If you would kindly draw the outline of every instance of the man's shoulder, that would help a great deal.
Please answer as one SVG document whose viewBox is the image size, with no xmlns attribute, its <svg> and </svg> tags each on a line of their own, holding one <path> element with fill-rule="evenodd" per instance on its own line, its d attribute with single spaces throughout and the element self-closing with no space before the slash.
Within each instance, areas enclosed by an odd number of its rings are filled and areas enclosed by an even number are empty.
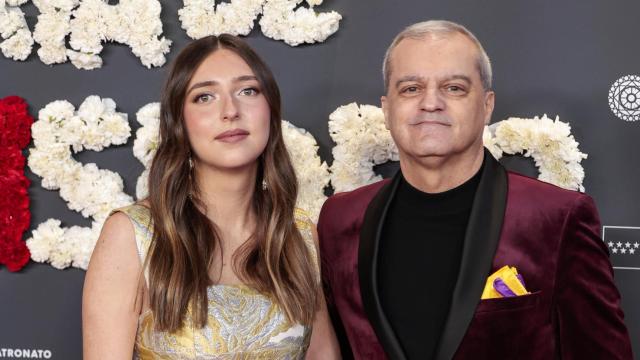
<svg viewBox="0 0 640 360">
<path fill-rule="evenodd" d="M 383 186 L 389 183 L 390 179 L 384 179 L 371 184 L 362 186 L 353 190 L 335 193 L 327 199 L 325 206 L 329 205 L 332 206 L 338 206 L 341 208 L 347 207 L 348 208 L 361 206 L 363 204 L 369 205 L 368 204 Z"/>
<path fill-rule="evenodd" d="M 591 202 L 593 201 L 590 196 L 580 192 L 563 188 L 531 177 L 514 172 L 508 170 L 509 197 L 519 199 L 517 200 L 531 201 L 540 205 L 544 205 L 563 208 L 570 207 L 578 201 L 584 201 Z"/>
<path fill-rule="evenodd" d="M 366 200 L 370 201 L 378 192 L 385 184 L 389 183 L 391 179 L 383 179 L 383 180 L 354 189 L 349 191 L 341 192 L 336 193 L 329 198 L 332 202 L 340 202 L 338 203 Z"/>
<path fill-rule="evenodd" d="M 339 219 L 344 219 L 355 217 L 359 217 L 363 215 L 367 207 L 373 198 L 380 190 L 383 186 L 389 183 L 390 179 L 386 179 L 370 184 L 348 191 L 335 193 L 326 200 L 321 210 L 319 223 L 324 220 L 333 221 Z"/>
</svg>

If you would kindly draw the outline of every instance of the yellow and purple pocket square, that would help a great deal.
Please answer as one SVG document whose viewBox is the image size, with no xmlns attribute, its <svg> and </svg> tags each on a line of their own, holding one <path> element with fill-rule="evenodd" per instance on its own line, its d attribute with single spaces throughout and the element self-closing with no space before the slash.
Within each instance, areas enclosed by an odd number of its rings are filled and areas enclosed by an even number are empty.
<svg viewBox="0 0 640 360">
<path fill-rule="evenodd" d="M 481 298 L 482 300 L 487 299 L 519 296 L 531 294 L 526 290 L 523 277 L 517 271 L 515 267 L 508 266 L 504 266 L 488 277 Z"/>
</svg>

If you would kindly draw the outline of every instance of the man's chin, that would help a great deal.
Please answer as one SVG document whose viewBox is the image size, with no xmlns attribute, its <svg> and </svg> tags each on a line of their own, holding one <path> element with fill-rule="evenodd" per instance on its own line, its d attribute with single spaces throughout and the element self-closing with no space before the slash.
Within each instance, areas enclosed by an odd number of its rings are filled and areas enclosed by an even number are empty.
<svg viewBox="0 0 640 360">
<path fill-rule="evenodd" d="M 400 154 L 401 162 L 404 157 L 411 162 L 425 163 L 435 163 L 444 162 L 455 159 L 468 158 L 474 158 L 477 156 L 483 156 L 484 152 L 483 147 L 471 149 L 469 148 L 461 150 L 453 149 L 449 147 L 432 147 L 428 148 L 424 148 L 410 153 Z"/>
</svg>

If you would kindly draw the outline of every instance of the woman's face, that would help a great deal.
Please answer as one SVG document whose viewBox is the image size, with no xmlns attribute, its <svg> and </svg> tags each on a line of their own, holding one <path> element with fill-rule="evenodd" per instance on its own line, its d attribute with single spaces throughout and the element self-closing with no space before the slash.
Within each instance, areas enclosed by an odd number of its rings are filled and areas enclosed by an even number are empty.
<svg viewBox="0 0 640 360">
<path fill-rule="evenodd" d="M 259 83 L 252 70 L 244 60 L 232 51 L 224 49 L 219 49 L 209 55 L 196 70 L 187 88 L 183 114 L 187 133 L 196 166 L 206 166 L 221 170 L 240 170 L 254 166 L 257 159 L 264 150 L 269 137 L 270 121 L 270 109 Z"/>
</svg>

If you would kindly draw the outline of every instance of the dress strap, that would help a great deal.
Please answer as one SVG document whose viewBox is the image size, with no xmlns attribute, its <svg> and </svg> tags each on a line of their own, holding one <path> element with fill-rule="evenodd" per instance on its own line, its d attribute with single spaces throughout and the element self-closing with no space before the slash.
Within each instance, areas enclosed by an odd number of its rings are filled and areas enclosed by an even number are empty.
<svg viewBox="0 0 640 360">
<path fill-rule="evenodd" d="M 313 237 L 313 229 L 314 225 L 312 221 L 311 221 L 307 212 L 299 208 L 295 208 L 294 215 L 296 226 L 300 232 L 310 253 L 317 278 L 318 281 L 320 281 L 320 264 L 317 246 Z"/>
<path fill-rule="evenodd" d="M 113 210 L 110 215 L 119 212 L 123 213 L 128 216 L 133 226 L 137 251 L 141 264 L 144 264 L 152 238 L 152 230 L 153 228 L 149 209 L 145 206 L 140 204 L 134 203 L 135 204 Z M 146 281 L 148 285 L 148 269 L 145 268 L 144 272 Z"/>
</svg>

